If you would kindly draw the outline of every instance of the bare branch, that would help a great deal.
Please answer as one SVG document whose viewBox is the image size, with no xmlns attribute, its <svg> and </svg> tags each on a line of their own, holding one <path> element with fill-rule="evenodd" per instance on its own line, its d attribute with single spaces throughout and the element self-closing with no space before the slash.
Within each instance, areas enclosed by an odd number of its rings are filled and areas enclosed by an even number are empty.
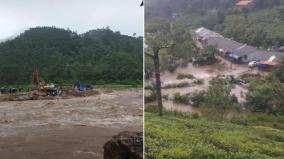
<svg viewBox="0 0 284 159">
<path fill-rule="evenodd" d="M 175 46 L 175 44 L 166 44 L 168 45 L 160 46 L 159 49 L 168 48 Z"/>
<path fill-rule="evenodd" d="M 153 55 L 149 53 L 145 52 L 145 56 L 146 55 L 153 58 Z"/>
</svg>

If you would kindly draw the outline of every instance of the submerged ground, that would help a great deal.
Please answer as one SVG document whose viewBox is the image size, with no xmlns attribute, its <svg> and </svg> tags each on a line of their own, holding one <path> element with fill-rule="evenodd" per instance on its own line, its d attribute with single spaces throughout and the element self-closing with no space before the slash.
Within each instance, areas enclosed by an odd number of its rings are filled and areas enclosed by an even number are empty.
<svg viewBox="0 0 284 159">
<path fill-rule="evenodd" d="M 143 127 L 143 97 L 141 88 L 108 90 L 100 89 L 100 94 L 93 96 L 76 98 L 52 100 L 20 101 L 16 102 L 0 102 L 0 154 L 1 158 L 14 159 L 45 159 L 49 158 L 72 159 L 102 158 L 103 146 L 112 136 L 122 131 L 142 131 Z"/>
<path fill-rule="evenodd" d="M 152 158 L 159 159 L 240 159 L 270 159 L 274 158 L 279 159 L 284 159 L 284 117 L 268 116 L 269 115 L 259 114 L 249 115 L 245 117 L 237 117 L 219 122 L 208 119 L 204 119 L 196 114 L 195 115 L 187 113 L 168 112 L 162 117 L 157 116 L 157 114 L 150 112 L 146 112 L 145 115 L 145 144 L 146 155 L 148 159 Z"/>
<path fill-rule="evenodd" d="M 218 56 L 219 62 L 212 65 L 203 66 L 197 67 L 192 65 L 192 63 L 188 63 L 188 66 L 181 68 L 177 68 L 173 73 L 166 71 L 161 73 L 161 77 L 162 85 L 175 84 L 183 83 L 184 82 L 191 83 L 196 79 L 203 80 L 204 84 L 199 85 L 195 85 L 187 87 L 177 88 L 172 88 L 162 89 L 162 95 L 168 95 L 169 99 L 163 101 L 163 105 L 166 109 L 171 110 L 175 110 L 189 112 L 198 112 L 199 110 L 192 106 L 178 103 L 174 103 L 172 99 L 175 93 L 185 94 L 188 93 L 192 93 L 196 91 L 206 90 L 208 88 L 210 80 L 218 75 L 233 75 L 235 78 L 245 73 L 257 72 L 261 72 L 259 70 L 255 69 L 248 68 L 248 66 L 244 64 L 235 64 Z M 239 102 L 244 102 L 244 96 L 241 94 L 245 94 L 248 90 L 246 88 L 239 85 L 235 85 L 231 93 L 237 97 Z M 196 78 L 194 79 L 176 79 L 179 73 L 191 74 Z M 144 81 L 146 86 L 152 85 L 154 79 Z M 150 90 L 145 90 L 145 96 L 149 96 L 151 92 Z"/>
</svg>

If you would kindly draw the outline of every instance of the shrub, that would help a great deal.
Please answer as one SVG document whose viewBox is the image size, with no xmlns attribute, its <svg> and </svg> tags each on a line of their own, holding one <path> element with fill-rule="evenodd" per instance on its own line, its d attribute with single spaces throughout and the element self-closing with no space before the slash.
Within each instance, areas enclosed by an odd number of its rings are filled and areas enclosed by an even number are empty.
<svg viewBox="0 0 284 159">
<path fill-rule="evenodd" d="M 249 113 L 245 114 L 237 114 L 232 117 L 231 116 L 230 122 L 235 123 L 241 125 L 258 125 L 279 129 L 284 129 L 284 116 L 280 116 L 272 115 L 264 113 Z"/>
<path fill-rule="evenodd" d="M 230 121 L 230 122 L 235 124 L 247 126 L 248 124 L 248 123 L 247 119 L 240 116 L 235 116 L 231 118 Z"/>
<path fill-rule="evenodd" d="M 180 63 L 181 67 L 187 67 L 189 62 L 191 62 L 191 58 L 190 60 L 182 60 Z"/>
<path fill-rule="evenodd" d="M 264 126 L 259 126 L 262 124 L 257 122 L 257 126 L 250 124 L 252 118 L 271 121 L 272 120 L 282 124 L 283 120 L 283 117 L 264 114 L 255 116 L 255 114 L 248 114 L 240 119 L 235 118 L 236 124 L 223 120 L 220 122 L 213 121 L 198 117 L 197 114 L 177 112 L 178 111 L 170 112 L 166 111 L 163 117 L 157 116 L 156 114 L 147 112 L 145 114 L 145 144 L 146 158 L 159 159 L 238 159 L 257 159 L 284 158 L 284 153 L 283 140 L 284 142 L 283 130 L 273 128 Z"/>
<path fill-rule="evenodd" d="M 215 53 L 217 52 L 216 48 L 212 46 L 207 46 L 202 50 L 201 54 L 198 54 L 195 58 L 193 62 L 193 65 L 201 66 L 205 65 L 209 65 L 214 63 L 218 60 L 215 57 Z"/>
<path fill-rule="evenodd" d="M 167 94 L 168 95 L 163 95 L 162 97 L 163 99 L 168 100 L 169 99 L 169 95 Z"/>
<path fill-rule="evenodd" d="M 149 96 L 145 96 L 144 99 L 145 103 L 149 103 L 155 101 L 156 99 L 156 95 L 155 91 L 152 91 L 150 95 Z"/>
<path fill-rule="evenodd" d="M 186 94 L 182 95 L 179 93 L 175 93 L 174 96 L 173 101 L 176 103 L 186 104 L 190 104 L 190 94 Z"/>
<path fill-rule="evenodd" d="M 144 87 L 144 89 L 149 90 L 153 90 L 154 88 L 152 85 L 148 85 Z"/>
<path fill-rule="evenodd" d="M 178 64 L 174 63 L 170 63 L 172 64 L 168 64 L 167 69 L 168 71 L 173 73 L 176 69 L 178 66 Z"/>
<path fill-rule="evenodd" d="M 145 96 L 144 99 L 145 103 L 149 103 L 155 101 L 156 99 L 156 97 L 151 95 L 149 96 Z"/>
<path fill-rule="evenodd" d="M 199 106 L 204 102 L 205 102 L 206 98 L 206 92 L 204 91 L 200 91 L 198 92 L 196 91 L 194 92 L 190 95 L 191 105 L 194 106 L 198 107 Z"/>
<path fill-rule="evenodd" d="M 209 87 L 206 93 L 206 99 L 205 106 L 209 108 L 213 108 L 215 112 L 216 111 L 219 111 L 219 113 L 223 114 L 229 110 L 233 108 L 234 104 L 236 104 L 236 99 L 235 97 L 231 95 L 231 85 L 227 83 L 227 81 L 226 80 L 219 77 L 215 77 L 217 78 L 213 78 L 209 83 Z"/>
<path fill-rule="evenodd" d="M 163 87 L 165 89 L 176 88 L 180 88 L 187 87 L 191 86 L 190 83 L 186 82 L 180 82 L 182 83 L 178 83 L 168 84 Z"/>
<path fill-rule="evenodd" d="M 196 81 L 195 79 L 193 83 L 199 85 L 200 85 L 204 84 L 204 80 L 200 79 L 197 79 Z"/>
<path fill-rule="evenodd" d="M 278 79 L 271 77 L 265 80 L 255 80 L 251 82 L 250 81 L 249 88 L 248 86 L 249 91 L 246 95 L 246 102 L 245 104 L 248 108 L 254 112 L 263 112 L 275 114 L 284 114 L 284 86 Z"/>
<path fill-rule="evenodd" d="M 154 113 L 158 112 L 158 107 L 155 105 L 146 105 L 144 109 L 145 112 L 150 112 Z"/>
<path fill-rule="evenodd" d="M 198 119 L 199 118 L 199 114 L 197 113 L 193 113 L 192 116 L 193 119 Z"/>
<path fill-rule="evenodd" d="M 173 101 L 176 103 L 186 104 L 194 106 L 200 106 L 204 101 L 205 103 L 206 96 L 206 92 L 204 91 L 200 91 L 198 92 L 196 91 L 192 93 L 183 94 L 183 95 L 179 93 L 175 93 L 174 96 Z"/>
<path fill-rule="evenodd" d="M 190 79 L 194 79 L 195 77 L 191 74 L 178 73 L 177 78 L 178 79 L 186 79 L 184 78 Z"/>
</svg>

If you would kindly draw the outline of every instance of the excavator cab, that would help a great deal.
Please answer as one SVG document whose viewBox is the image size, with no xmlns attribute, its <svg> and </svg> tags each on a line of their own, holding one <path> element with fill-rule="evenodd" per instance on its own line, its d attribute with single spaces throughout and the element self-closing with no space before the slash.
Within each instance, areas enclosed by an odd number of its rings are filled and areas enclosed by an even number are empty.
<svg viewBox="0 0 284 159">
<path fill-rule="evenodd" d="M 31 85 L 29 91 L 30 89 L 30 97 L 35 98 L 37 98 L 39 96 L 57 96 L 59 93 L 59 87 L 56 85 L 52 83 L 48 84 L 42 79 L 40 77 L 39 70 L 38 68 L 34 68 L 32 75 Z"/>
</svg>

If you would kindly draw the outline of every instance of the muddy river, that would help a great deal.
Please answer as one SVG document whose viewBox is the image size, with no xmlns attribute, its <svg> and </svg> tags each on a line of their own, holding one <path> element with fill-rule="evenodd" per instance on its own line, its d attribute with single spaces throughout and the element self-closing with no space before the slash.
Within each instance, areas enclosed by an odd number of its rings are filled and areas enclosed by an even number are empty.
<svg viewBox="0 0 284 159">
<path fill-rule="evenodd" d="M 67 99 L 27 101 L 17 102 L 0 102 L 0 156 L 9 159 L 57 158 L 102 158 L 102 145 L 116 133 L 127 130 L 136 131 L 142 131 L 143 127 L 143 96 L 142 89 L 124 89 L 122 90 L 116 90 L 106 93 L 102 90 L 100 94 L 93 96 Z"/>
</svg>

